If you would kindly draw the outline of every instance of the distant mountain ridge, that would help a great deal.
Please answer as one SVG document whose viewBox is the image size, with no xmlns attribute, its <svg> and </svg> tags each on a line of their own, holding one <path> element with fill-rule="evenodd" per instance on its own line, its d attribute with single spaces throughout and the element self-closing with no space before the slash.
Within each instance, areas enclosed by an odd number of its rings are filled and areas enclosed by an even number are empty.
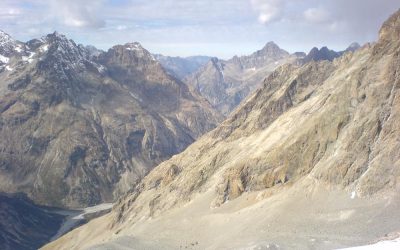
<svg viewBox="0 0 400 250">
<path fill-rule="evenodd" d="M 169 73 L 177 77 L 182 80 L 189 75 L 193 73 L 206 64 L 211 58 L 207 56 L 196 56 L 182 57 L 178 57 L 164 56 L 160 54 L 155 54 L 154 56 Z"/>
<path fill-rule="evenodd" d="M 329 49 L 325 46 L 320 49 L 316 47 L 312 48 L 310 52 L 304 58 L 302 63 L 306 63 L 312 61 L 320 61 L 324 60 L 333 61 L 334 59 L 339 57 L 343 55 L 344 53 L 349 52 L 354 52 L 360 48 L 361 46 L 357 43 L 352 43 L 346 50 L 337 52 L 338 51 L 331 50 Z"/>
<path fill-rule="evenodd" d="M 263 79 L 267 74 L 271 72 L 277 67 L 283 64 L 296 61 L 300 55 L 295 54 L 291 55 L 273 42 L 268 42 L 263 48 L 247 56 L 235 56 L 228 60 L 223 60 L 214 58 L 198 71 L 187 78 L 186 82 L 193 87 L 209 100 L 212 105 L 223 114 L 228 115 L 247 95 L 260 86 Z"/>
<path fill-rule="evenodd" d="M 247 56 L 235 56 L 228 60 L 222 60 L 217 58 L 213 58 L 204 66 L 184 80 L 209 100 L 212 105 L 223 114 L 227 115 L 237 107 L 243 99 L 244 99 L 253 91 L 259 87 L 266 76 L 278 67 L 284 64 L 288 63 L 301 65 L 313 61 L 320 61 L 325 60 L 332 61 L 349 51 L 353 52 L 361 47 L 358 43 L 351 44 L 346 50 L 338 52 L 331 50 L 326 47 L 319 49 L 315 47 L 307 54 L 303 52 L 298 52 L 291 54 L 281 48 L 273 42 L 268 42 L 262 49 Z"/>
</svg>

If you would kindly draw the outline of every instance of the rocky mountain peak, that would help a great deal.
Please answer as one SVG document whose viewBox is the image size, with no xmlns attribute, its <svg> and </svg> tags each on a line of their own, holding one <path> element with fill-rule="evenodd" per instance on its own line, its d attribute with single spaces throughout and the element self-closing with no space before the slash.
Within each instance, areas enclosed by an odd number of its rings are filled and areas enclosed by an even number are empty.
<svg viewBox="0 0 400 250">
<path fill-rule="evenodd" d="M 312 48 L 311 50 L 304 59 L 305 62 L 316 61 L 320 61 L 324 60 L 333 61 L 333 60 L 341 55 L 341 53 L 331 50 L 325 46 L 320 49 L 319 49 L 316 47 Z"/>
<path fill-rule="evenodd" d="M 56 31 L 53 31 L 55 32 L 49 34 L 45 36 L 45 40 L 68 40 L 66 36 L 65 35 L 60 33 Z"/>
<path fill-rule="evenodd" d="M 67 61 L 71 63 L 75 63 L 81 61 L 85 56 L 85 49 L 79 46 L 72 40 L 67 38 L 66 36 L 55 31 L 55 32 L 46 36 L 41 39 L 43 42 L 40 47 L 40 52 L 50 54 L 54 56 L 54 59 L 58 60 Z"/>
<path fill-rule="evenodd" d="M 279 50 L 280 48 L 275 42 L 271 41 L 269 42 L 264 46 L 262 50 Z"/>
<path fill-rule="evenodd" d="M 10 42 L 15 42 L 15 40 L 8 34 L 1 30 L 0 31 L 0 44 L 2 44 Z"/>
<path fill-rule="evenodd" d="M 316 47 L 314 47 L 310 50 L 309 54 L 315 54 L 319 52 L 319 49 Z"/>
<path fill-rule="evenodd" d="M 127 43 L 123 45 L 118 45 L 114 46 L 106 52 L 99 55 L 100 62 L 107 64 L 111 62 L 116 66 L 128 69 L 129 68 L 147 68 L 144 66 L 152 65 L 161 68 L 158 62 L 151 53 L 141 46 L 141 44 L 137 42 Z"/>
<path fill-rule="evenodd" d="M 126 48 L 130 48 L 132 50 L 144 50 L 144 49 L 140 43 L 138 42 L 129 42 L 131 43 L 127 43 L 124 45 Z"/>
<path fill-rule="evenodd" d="M 73 40 L 68 39 L 65 35 L 61 34 L 56 31 L 55 32 L 47 35 L 43 37 L 42 38 L 41 40 L 45 43 L 49 44 L 47 45 L 61 46 L 66 48 L 67 47 L 77 47 L 77 46 Z"/>
<path fill-rule="evenodd" d="M 155 61 L 155 59 L 153 55 L 148 51 L 142 47 L 142 45 L 138 42 L 133 42 L 131 43 L 127 43 L 121 47 L 125 48 L 123 49 L 127 51 L 128 51 L 129 54 L 132 54 L 138 57 L 145 57 L 154 61 Z"/>
<path fill-rule="evenodd" d="M 17 48 L 17 41 L 13 39 L 10 35 L 0 30 L 0 55 L 4 56 L 2 57 L 7 57 L 14 53 Z"/>
<path fill-rule="evenodd" d="M 81 47 L 76 44 L 73 40 L 69 39 L 64 35 L 57 32 L 44 36 L 38 41 L 34 44 L 36 48 L 36 52 L 41 56 L 39 63 L 39 70 L 45 71 L 49 73 L 48 75 L 54 80 L 58 79 L 59 80 L 64 81 L 71 78 L 74 74 L 73 71 L 81 71 L 85 69 L 85 63 L 87 60 L 87 54 L 85 50 Z"/>
<path fill-rule="evenodd" d="M 360 48 L 361 48 L 360 44 L 356 42 L 353 42 L 353 43 L 349 45 L 349 47 L 344 51 L 348 52 L 346 51 L 351 51 L 353 52 L 359 49 Z"/>
<path fill-rule="evenodd" d="M 264 66 L 269 63 L 278 61 L 289 56 L 290 54 L 286 51 L 282 49 L 277 45 L 273 42 L 269 42 L 260 50 L 259 50 L 248 56 L 244 56 L 240 57 L 237 64 L 241 66 L 244 69 L 255 68 L 259 68 Z"/>
<path fill-rule="evenodd" d="M 270 41 L 262 48 L 263 49 L 255 53 L 274 58 L 278 58 L 289 55 L 289 53 L 284 50 L 281 49 L 275 42 L 271 41 Z"/>
</svg>

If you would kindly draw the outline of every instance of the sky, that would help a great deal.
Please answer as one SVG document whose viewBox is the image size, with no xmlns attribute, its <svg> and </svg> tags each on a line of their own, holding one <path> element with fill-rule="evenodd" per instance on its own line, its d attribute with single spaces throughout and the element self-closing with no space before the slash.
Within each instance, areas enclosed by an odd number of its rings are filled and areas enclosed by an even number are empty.
<svg viewBox="0 0 400 250">
<path fill-rule="evenodd" d="M 89 44 L 105 50 L 117 44 L 138 41 L 147 49 L 153 53 L 175 56 L 206 55 L 227 58 L 237 55 L 246 55 L 260 49 L 269 41 L 274 41 L 282 48 L 290 52 L 302 51 L 307 52 L 313 47 L 327 46 L 336 50 L 344 49 L 353 42 L 365 43 L 375 41 L 381 24 L 393 13 L 400 8 L 400 0 L 0 0 L 0 29 L 21 41 L 26 41 L 57 31 L 64 34 L 78 43 Z"/>
</svg>

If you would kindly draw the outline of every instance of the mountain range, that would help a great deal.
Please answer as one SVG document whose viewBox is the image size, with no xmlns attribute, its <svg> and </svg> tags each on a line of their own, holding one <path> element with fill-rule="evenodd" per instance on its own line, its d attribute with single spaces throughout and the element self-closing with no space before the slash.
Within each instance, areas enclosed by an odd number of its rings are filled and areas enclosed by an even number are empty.
<svg viewBox="0 0 400 250">
<path fill-rule="evenodd" d="M 360 48 L 361 46 L 357 43 L 352 43 L 346 50 L 337 52 L 326 47 L 321 47 L 323 48 L 319 49 L 316 47 L 312 48 L 310 52 L 305 56 L 302 63 L 306 63 L 312 61 L 319 61 L 324 60 L 333 61 L 334 59 L 339 57 L 343 55 L 344 53 L 349 52 L 354 52 Z"/>
<path fill-rule="evenodd" d="M 349 46 L 345 51 L 337 52 L 324 47 L 320 49 L 314 48 L 307 54 L 300 52 L 291 54 L 281 48 L 273 42 L 268 42 L 262 49 L 247 56 L 236 56 L 228 60 L 222 60 L 217 58 L 213 58 L 204 66 L 194 73 L 186 77 L 184 80 L 187 84 L 192 86 L 200 93 L 219 111 L 226 116 L 230 114 L 248 95 L 261 86 L 263 79 L 270 73 L 280 66 L 287 63 L 296 64 L 303 64 L 312 61 L 317 61 L 326 60 L 331 61 L 336 58 L 347 52 L 356 50 L 360 47 L 356 42 Z"/>
<path fill-rule="evenodd" d="M 356 51 L 346 53 L 332 60 L 310 61 L 303 64 L 284 64 L 265 76 L 262 86 L 242 102 L 230 116 L 215 129 L 201 137 L 181 153 L 158 165 L 129 192 L 118 200 L 111 213 L 90 222 L 47 245 L 44 249 L 266 249 L 333 249 L 364 244 L 399 231 L 400 200 L 399 193 L 400 167 L 399 162 L 400 142 L 400 76 L 400 10 L 383 23 L 377 43 L 365 45 Z M 258 60 L 237 60 L 229 66 L 257 67 Z M 223 72 L 227 72 L 228 66 L 213 60 L 214 64 Z M 280 51 L 275 59 L 281 55 L 284 60 L 289 55 Z"/>
<path fill-rule="evenodd" d="M 111 202 L 132 187 L 156 165 L 182 151 L 197 138 L 215 127 L 222 118 L 204 98 L 200 96 L 181 81 L 170 75 L 152 55 L 138 43 L 128 43 L 124 45 L 117 45 L 105 52 L 89 47 L 82 46 L 56 32 L 41 38 L 22 43 L 2 32 L 0 38 L 0 191 L 11 193 L 16 192 L 25 192 L 36 204 L 64 207 L 82 207 L 105 202 Z"/>
<path fill-rule="evenodd" d="M 200 93 L 219 111 L 224 115 L 228 115 L 245 97 L 259 86 L 265 76 L 280 65 L 296 60 L 297 55 L 291 55 L 287 52 L 281 49 L 274 42 L 269 42 L 260 50 L 248 56 L 234 57 L 228 60 L 222 60 L 217 58 L 213 58 L 203 67 L 185 80 L 188 84 L 192 86 Z"/>
</svg>

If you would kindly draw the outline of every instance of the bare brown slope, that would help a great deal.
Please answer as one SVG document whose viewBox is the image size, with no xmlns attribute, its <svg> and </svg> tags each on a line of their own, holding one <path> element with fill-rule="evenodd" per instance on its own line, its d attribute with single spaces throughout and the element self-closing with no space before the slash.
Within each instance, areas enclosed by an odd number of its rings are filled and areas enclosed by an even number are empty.
<svg viewBox="0 0 400 250">
<path fill-rule="evenodd" d="M 202 248 L 216 249 L 244 246 L 254 240 L 259 244 L 265 238 L 291 249 L 297 243 L 287 238 L 303 237 L 298 241 L 299 249 L 328 249 L 367 241 L 400 228 L 397 221 L 399 198 L 395 195 L 400 187 L 400 122 L 399 78 L 400 66 L 399 11 L 381 29 L 379 42 L 372 46 L 366 46 L 355 53 L 348 53 L 333 62 L 312 62 L 301 67 L 283 66 L 266 79 L 264 86 L 251 97 L 226 121 L 216 129 L 204 136 L 182 153 L 161 164 L 153 171 L 128 195 L 121 199 L 110 214 L 75 231 L 50 245 L 65 248 L 91 245 L 109 242 L 110 246 L 123 246 L 123 240 L 129 238 L 128 242 L 138 242 L 142 239 L 154 240 L 153 246 L 172 243 L 172 249 L 188 239 L 202 238 Z M 145 236 L 157 225 L 167 231 L 158 230 L 159 235 Z M 312 237 L 318 237 L 318 245 L 306 245 Z M 94 227 L 99 228 L 94 235 L 90 232 Z M 268 233 L 259 232 L 271 226 Z M 194 227 L 192 234 L 185 232 Z M 285 218 L 285 212 L 292 217 Z"/>
</svg>

